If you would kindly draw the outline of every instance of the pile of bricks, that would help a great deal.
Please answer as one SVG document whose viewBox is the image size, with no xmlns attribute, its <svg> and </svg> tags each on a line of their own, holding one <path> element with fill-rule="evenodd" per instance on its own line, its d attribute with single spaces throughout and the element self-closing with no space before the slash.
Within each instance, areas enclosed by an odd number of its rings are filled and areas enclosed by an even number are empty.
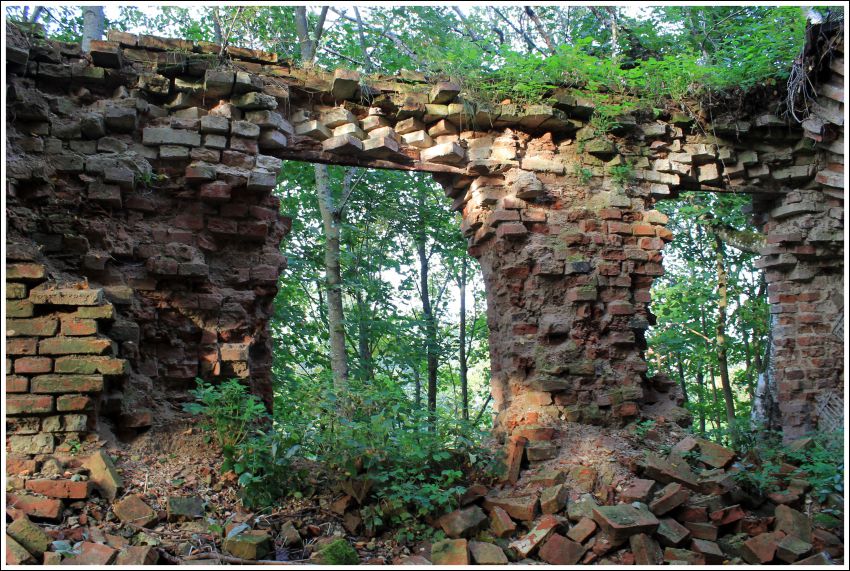
<svg viewBox="0 0 850 571">
<path fill-rule="evenodd" d="M 618 486 L 617 499 L 597 483 L 594 469 L 588 480 L 578 465 L 572 469 L 546 467 L 525 474 L 519 485 L 489 492 L 485 486 L 475 486 L 465 496 L 460 509 L 442 517 L 438 523 L 449 539 L 433 544 L 430 561 L 434 564 L 507 564 L 511 561 L 528 564 L 540 561 L 555 565 L 595 564 L 652 566 L 666 564 L 705 565 L 734 564 L 780 564 L 825 565 L 843 559 L 843 541 L 831 531 L 817 526 L 801 511 L 808 482 L 792 479 L 788 489 L 765 498 L 753 496 L 739 486 L 735 474 L 743 469 L 732 451 L 709 441 L 688 437 L 678 443 L 667 456 L 650 455 L 639 467 L 640 476 Z M 785 464 L 780 468 L 786 472 L 797 467 Z M 800 442 L 800 446 L 811 444 L 810 440 Z"/>
</svg>

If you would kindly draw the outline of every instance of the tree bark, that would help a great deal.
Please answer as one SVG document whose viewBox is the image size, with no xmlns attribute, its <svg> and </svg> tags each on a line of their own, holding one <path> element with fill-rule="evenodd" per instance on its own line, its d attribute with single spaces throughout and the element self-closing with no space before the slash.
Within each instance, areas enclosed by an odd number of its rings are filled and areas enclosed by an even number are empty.
<svg viewBox="0 0 850 571">
<path fill-rule="evenodd" d="M 715 372 L 714 368 L 712 366 L 709 371 L 713 398 L 713 423 L 717 432 L 719 432 L 721 423 L 719 411 L 720 399 L 718 395 Z"/>
<path fill-rule="evenodd" d="M 328 323 L 330 344 L 330 357 L 334 388 L 342 391 L 348 387 L 348 367 L 345 338 L 344 318 L 340 256 L 341 211 L 336 207 L 330 186 L 328 166 L 323 164 L 314 164 L 316 192 L 325 235 L 325 263 Z M 307 16 L 306 7 L 298 5 L 295 9 L 296 32 L 301 46 L 302 64 L 312 65 L 316 51 L 316 45 L 322 33 L 327 7 L 323 8 L 319 21 L 311 38 Z M 346 172 L 346 181 L 351 184 Z"/>
<path fill-rule="evenodd" d="M 436 424 L 437 374 L 438 364 L 436 352 L 436 324 L 431 303 L 429 289 L 429 257 L 427 253 L 424 213 L 425 203 L 425 191 L 421 189 L 418 203 L 419 211 L 419 216 L 416 240 L 416 245 L 420 268 L 420 295 L 425 326 L 426 359 L 427 363 L 427 394 L 429 417 L 432 429 Z"/>
<path fill-rule="evenodd" d="M 340 214 L 335 205 L 329 182 L 328 171 L 326 165 L 315 165 L 316 191 L 325 234 L 325 250 L 324 259 L 325 265 L 330 346 L 330 356 L 334 387 L 338 390 L 346 389 L 348 382 L 348 367 L 346 351 L 340 256 L 340 235 L 341 223 Z"/>
<path fill-rule="evenodd" d="M 361 291 L 357 291 L 355 297 L 358 310 L 358 349 L 361 373 L 365 380 L 370 381 L 374 376 L 372 364 L 372 356 L 369 344 L 369 330 L 368 321 L 366 317 L 368 306 L 364 299 Z"/>
<path fill-rule="evenodd" d="M 715 235 L 717 277 L 718 281 L 718 300 L 717 309 L 718 313 L 716 329 L 716 339 L 718 366 L 722 387 L 728 425 L 729 430 L 734 434 L 735 420 L 735 413 L 734 402 L 729 375 L 726 332 L 727 326 L 728 292 L 728 275 L 725 262 L 725 244 L 719 237 Z"/>
<path fill-rule="evenodd" d="M 699 420 L 700 424 L 700 433 L 705 436 L 706 428 L 705 395 L 704 376 L 701 364 L 700 365 L 696 375 L 696 380 L 698 387 Z"/>
<path fill-rule="evenodd" d="M 682 390 L 684 402 L 687 403 L 688 401 L 688 394 L 685 379 L 685 377 L 681 354 L 677 353 L 677 366 L 680 384 Z"/>
<path fill-rule="evenodd" d="M 90 44 L 92 40 L 99 40 L 103 38 L 105 23 L 105 19 L 103 6 L 82 6 L 83 28 L 81 45 L 82 51 L 86 53 L 90 51 Z"/>
<path fill-rule="evenodd" d="M 526 13 L 535 25 L 538 33 L 543 39 L 546 44 L 550 53 L 555 53 L 555 46 L 553 40 L 546 31 L 541 21 L 536 13 L 531 6 L 524 6 L 525 13 Z"/>
<path fill-rule="evenodd" d="M 464 257 L 462 261 L 459 288 L 460 304 L 459 345 L 459 356 L 460 378 L 462 406 L 462 415 L 464 420 L 469 420 L 468 383 L 468 363 L 466 351 L 466 295 L 467 273 L 467 259 Z"/>
<path fill-rule="evenodd" d="M 308 65 L 312 65 L 315 55 L 316 45 L 309 33 L 306 6 L 295 6 L 295 18 L 296 30 L 301 48 L 301 59 L 303 64 Z"/>
</svg>

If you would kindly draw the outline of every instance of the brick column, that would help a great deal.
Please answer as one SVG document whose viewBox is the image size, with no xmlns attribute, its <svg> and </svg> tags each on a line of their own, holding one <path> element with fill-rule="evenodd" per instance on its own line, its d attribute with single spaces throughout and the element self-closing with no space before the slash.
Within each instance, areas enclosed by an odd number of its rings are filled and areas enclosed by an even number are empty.
<svg viewBox="0 0 850 571">
<path fill-rule="evenodd" d="M 471 252 L 481 263 L 487 293 L 491 362 L 492 392 L 495 404 L 497 433 L 509 434 L 537 427 L 555 427 L 564 421 L 617 425 L 636 418 L 642 404 L 675 399 L 669 383 L 657 378 L 655 385 L 645 379 L 647 368 L 642 352 L 645 347 L 644 332 L 653 318 L 648 310 L 650 284 L 662 271 L 660 250 L 671 237 L 664 215 L 649 208 L 648 193 L 611 187 L 586 188 L 580 185 L 552 160 L 539 159 L 533 163 L 538 170 L 509 169 L 504 175 L 480 177 L 470 184 L 470 198 L 464 209 L 464 231 L 470 236 Z"/>
<path fill-rule="evenodd" d="M 777 389 L 781 422 L 779 426 L 786 440 L 797 438 L 817 428 L 816 398 L 831 391 L 839 395 L 843 393 L 843 264 L 843 209 L 840 201 L 819 190 L 791 191 L 769 211 L 764 230 L 768 241 L 756 266 L 765 270 L 773 326 L 770 359 Z"/>
</svg>

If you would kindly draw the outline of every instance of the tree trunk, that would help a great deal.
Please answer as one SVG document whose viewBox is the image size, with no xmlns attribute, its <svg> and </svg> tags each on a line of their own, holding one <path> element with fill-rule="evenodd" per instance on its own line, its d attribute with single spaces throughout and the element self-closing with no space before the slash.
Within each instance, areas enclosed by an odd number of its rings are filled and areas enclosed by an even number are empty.
<svg viewBox="0 0 850 571">
<path fill-rule="evenodd" d="M 682 361 L 681 354 L 677 353 L 677 366 L 680 383 L 683 395 L 684 402 L 687 403 L 688 401 L 688 394 L 685 379 L 684 369 Z"/>
<path fill-rule="evenodd" d="M 310 37 L 306 10 L 306 6 L 295 6 L 295 18 L 296 30 L 301 49 L 301 61 L 306 65 L 312 65 L 315 56 L 316 44 Z"/>
<path fill-rule="evenodd" d="M 716 329 L 716 338 L 718 365 L 721 381 L 729 431 L 734 434 L 735 420 L 735 413 L 734 402 L 729 375 L 726 332 L 727 324 L 728 294 L 728 276 L 725 263 L 725 245 L 721 239 L 715 235 L 717 276 L 718 280 L 718 315 Z"/>
<path fill-rule="evenodd" d="M 103 6 L 82 6 L 83 28 L 81 45 L 82 51 L 86 53 L 90 51 L 90 44 L 92 40 L 99 40 L 103 38 L 105 23 L 105 19 Z"/>
<path fill-rule="evenodd" d="M 330 339 L 330 356 L 334 387 L 338 390 L 346 389 L 348 382 L 348 368 L 345 341 L 344 317 L 340 260 L 340 229 L 341 225 L 340 214 L 336 208 L 330 186 L 327 166 L 316 164 L 315 168 L 317 196 L 325 234 L 325 253 L 324 257 L 326 278 L 329 335 Z"/>
<path fill-rule="evenodd" d="M 357 291 L 355 296 L 358 310 L 358 349 L 361 373 L 364 380 L 371 380 L 373 376 L 372 359 L 371 350 L 369 346 L 369 333 L 368 320 L 366 319 L 367 309 L 367 305 L 363 298 L 362 291 Z"/>
<path fill-rule="evenodd" d="M 752 349 L 749 334 L 750 332 L 745 329 L 742 333 L 742 337 L 745 353 L 745 376 L 747 383 L 747 389 L 750 401 L 752 401 L 755 388 L 755 380 L 757 373 L 753 367 Z"/>
<path fill-rule="evenodd" d="M 710 378 L 713 396 L 713 423 L 717 432 L 719 432 L 721 424 L 720 415 L 719 413 L 720 401 L 718 393 L 714 368 L 710 367 Z"/>
<path fill-rule="evenodd" d="M 467 269 L 467 260 L 465 256 L 462 261 L 459 289 L 460 301 L 459 347 L 459 358 L 462 410 L 462 415 L 464 420 L 469 420 L 468 383 L 468 363 L 466 351 L 466 299 Z"/>
<path fill-rule="evenodd" d="M 427 254 L 424 213 L 425 205 L 425 191 L 421 190 L 419 198 L 419 216 L 416 240 L 416 245 L 420 268 L 420 294 L 425 326 L 426 357 L 427 363 L 427 392 L 429 416 L 432 428 L 436 425 L 437 374 L 438 364 L 436 352 L 436 324 L 431 303 L 429 289 L 429 258 Z"/>
<path fill-rule="evenodd" d="M 429 416 L 432 426 L 436 419 L 437 376 L 436 333 L 436 325 L 431 304 L 428 287 L 429 279 L 429 264 L 423 235 L 416 245 L 420 264 L 420 294 L 425 325 L 426 356 L 427 364 L 427 393 Z"/>
<path fill-rule="evenodd" d="M 696 380 L 698 387 L 699 420 L 700 424 L 700 433 L 705 436 L 706 428 L 705 394 L 704 374 L 700 363 L 700 365 L 696 375 Z"/>
<path fill-rule="evenodd" d="M 328 167 L 323 164 L 314 164 L 316 191 L 325 234 L 325 264 L 327 295 L 327 306 L 330 347 L 330 357 L 334 388 L 338 390 L 346 390 L 348 383 L 348 365 L 346 352 L 340 259 L 341 212 L 337 209 L 330 186 Z M 302 64 L 311 65 L 315 56 L 316 43 L 321 36 L 327 7 L 323 9 L 315 31 L 311 40 L 306 10 L 305 6 L 297 6 L 295 10 L 296 32 L 302 47 Z"/>
</svg>

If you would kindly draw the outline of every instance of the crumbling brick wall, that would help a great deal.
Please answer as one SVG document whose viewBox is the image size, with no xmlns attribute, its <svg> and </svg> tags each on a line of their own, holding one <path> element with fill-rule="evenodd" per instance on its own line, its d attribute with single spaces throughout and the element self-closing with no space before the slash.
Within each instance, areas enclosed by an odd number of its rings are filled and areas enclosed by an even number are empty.
<svg viewBox="0 0 850 571">
<path fill-rule="evenodd" d="M 267 402 L 271 395 L 271 347 L 267 325 L 278 276 L 286 261 L 278 248 L 290 225 L 272 192 L 282 159 L 432 172 L 463 217 L 462 230 L 482 268 L 487 291 L 493 390 L 499 432 L 530 435 L 540 459 L 553 452 L 545 444 L 561 421 L 620 423 L 646 411 L 685 421 L 676 386 L 664 377 L 646 378 L 644 332 L 654 321 L 648 307 L 651 281 L 663 272 L 661 250 L 671 235 L 653 204 L 685 190 L 754 193 L 766 204 L 810 194 L 831 205 L 815 178 L 823 150 L 802 144 L 802 131 L 770 113 L 732 115 L 715 109 L 707 126 L 675 112 L 623 116 L 613 133 L 596 133 L 588 121 L 594 108 L 576 92 L 558 90 L 549 105 L 476 105 L 461 98 L 457 85 L 417 77 L 375 78 L 364 84 L 356 73 L 296 69 L 263 52 L 229 47 L 223 60 L 216 45 L 113 32 L 84 56 L 75 45 L 16 38 L 7 50 L 9 95 L 7 242 L 35 252 L 22 262 L 44 265 L 47 286 L 82 283 L 113 306 L 112 322 L 97 323 L 95 338 L 108 337 L 113 358 L 127 360 L 123 375 L 107 382 L 94 410 L 124 431 L 169 421 L 168 410 L 178 410 L 195 378 L 243 377 Z M 830 289 L 841 264 L 832 257 L 844 243 L 831 239 L 815 247 L 814 283 Z M 81 310 L 41 307 L 31 299 L 36 317 Z M 836 381 L 815 371 L 805 382 L 831 387 Z M 776 231 L 778 216 L 767 210 L 768 232 Z M 830 232 L 844 224 L 826 210 Z M 31 292 L 17 289 L 21 306 Z M 833 319 L 812 311 L 819 323 Z"/>
</svg>

